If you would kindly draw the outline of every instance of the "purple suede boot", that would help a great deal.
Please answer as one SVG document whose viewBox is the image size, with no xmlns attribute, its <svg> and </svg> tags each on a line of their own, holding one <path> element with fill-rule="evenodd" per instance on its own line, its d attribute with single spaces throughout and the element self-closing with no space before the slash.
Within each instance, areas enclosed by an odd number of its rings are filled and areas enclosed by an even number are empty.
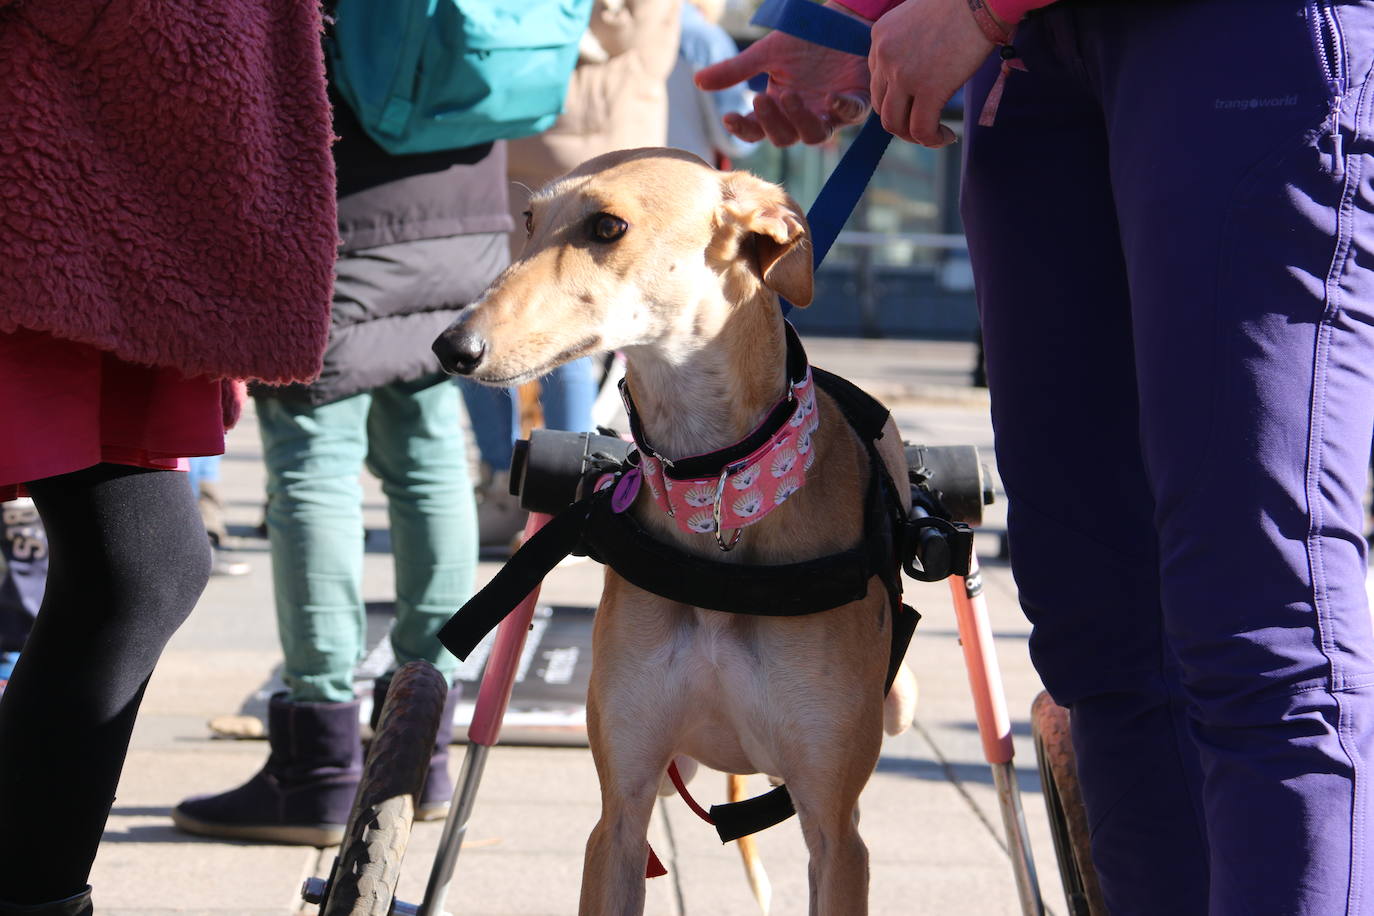
<svg viewBox="0 0 1374 916">
<path fill-rule="evenodd" d="M 290 702 L 285 693 L 274 695 L 269 703 L 268 734 L 271 751 L 265 766 L 244 785 L 220 794 L 184 799 L 171 813 L 175 825 L 186 832 L 212 837 L 324 847 L 340 843 L 360 780 L 362 763 L 358 702 L 328 703 Z"/>
</svg>

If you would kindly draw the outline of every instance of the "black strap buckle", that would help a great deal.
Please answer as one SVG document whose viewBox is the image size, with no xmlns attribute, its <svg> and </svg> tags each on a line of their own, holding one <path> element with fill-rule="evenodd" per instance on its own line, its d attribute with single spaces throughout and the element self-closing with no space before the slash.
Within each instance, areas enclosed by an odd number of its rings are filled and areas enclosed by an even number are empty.
<svg viewBox="0 0 1374 916">
<path fill-rule="evenodd" d="M 967 525 L 928 515 L 907 518 L 900 528 L 900 555 L 905 572 L 916 580 L 929 582 L 940 581 L 951 575 L 966 576 L 970 573 L 973 551 L 974 531 Z"/>
</svg>

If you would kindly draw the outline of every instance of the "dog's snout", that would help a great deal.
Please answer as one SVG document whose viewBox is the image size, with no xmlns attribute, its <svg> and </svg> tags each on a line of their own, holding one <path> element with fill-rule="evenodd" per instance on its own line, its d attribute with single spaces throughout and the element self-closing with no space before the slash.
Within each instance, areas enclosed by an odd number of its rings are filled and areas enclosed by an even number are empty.
<svg viewBox="0 0 1374 916">
<path fill-rule="evenodd" d="M 451 374 L 470 375 L 476 370 L 485 355 L 487 347 L 485 339 L 460 326 L 445 331 L 435 341 L 432 348 L 445 371 Z"/>
</svg>

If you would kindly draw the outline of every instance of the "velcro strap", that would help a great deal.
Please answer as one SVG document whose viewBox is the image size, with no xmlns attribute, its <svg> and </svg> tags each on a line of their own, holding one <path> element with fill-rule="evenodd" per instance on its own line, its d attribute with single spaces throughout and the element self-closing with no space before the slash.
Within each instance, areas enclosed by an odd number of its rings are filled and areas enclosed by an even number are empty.
<svg viewBox="0 0 1374 916">
<path fill-rule="evenodd" d="M 734 613 L 767 616 L 801 616 L 839 607 L 866 597 L 872 569 L 864 546 L 800 563 L 769 565 L 745 565 L 704 559 L 657 540 L 627 513 L 614 514 L 606 504 L 594 505 L 586 533 L 590 553 L 636 587 L 678 603 Z"/>
<path fill-rule="evenodd" d="M 465 660 L 487 634 L 501 623 L 582 540 L 592 502 L 599 497 L 593 496 L 578 502 L 551 519 L 522 545 L 486 586 L 479 591 L 442 626 L 437 635 L 440 643 L 460 659 Z"/>
<path fill-rule="evenodd" d="M 785 785 L 781 785 L 762 795 L 737 802 L 715 805 L 710 808 L 709 812 L 721 841 L 725 843 L 760 831 L 781 822 L 794 815 L 796 811 Z"/>
<path fill-rule="evenodd" d="M 890 691 L 904 658 L 921 616 L 914 608 L 904 603 L 896 604 L 896 610 L 893 621 L 893 633 L 889 666 L 884 688 L 884 696 Z"/>
</svg>

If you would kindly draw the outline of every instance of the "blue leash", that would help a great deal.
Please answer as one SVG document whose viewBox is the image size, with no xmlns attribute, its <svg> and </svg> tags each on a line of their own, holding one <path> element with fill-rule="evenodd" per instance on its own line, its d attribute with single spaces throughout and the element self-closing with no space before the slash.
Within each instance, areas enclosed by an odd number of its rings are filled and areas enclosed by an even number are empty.
<svg viewBox="0 0 1374 916">
<path fill-rule="evenodd" d="M 862 196 L 891 139 L 891 135 L 882 127 L 879 115 L 872 113 L 822 188 L 807 215 L 812 235 L 814 269 L 819 267 Z M 807 0 L 766 0 L 751 20 L 752 24 L 774 29 L 837 51 L 867 57 L 870 45 L 869 28 L 858 20 Z M 784 316 L 793 308 L 793 304 L 781 299 Z"/>
</svg>

